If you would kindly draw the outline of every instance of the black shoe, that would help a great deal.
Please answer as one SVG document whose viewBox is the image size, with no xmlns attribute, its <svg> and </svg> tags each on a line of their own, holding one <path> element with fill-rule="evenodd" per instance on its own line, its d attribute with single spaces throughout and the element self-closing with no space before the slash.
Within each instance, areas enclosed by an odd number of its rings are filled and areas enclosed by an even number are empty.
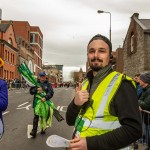
<svg viewBox="0 0 150 150">
<path fill-rule="evenodd" d="M 40 133 L 43 134 L 45 134 L 45 130 L 42 129 Z"/>
<path fill-rule="evenodd" d="M 30 134 L 32 137 L 33 138 L 37 137 L 36 136 L 36 131 L 31 131 Z"/>
</svg>

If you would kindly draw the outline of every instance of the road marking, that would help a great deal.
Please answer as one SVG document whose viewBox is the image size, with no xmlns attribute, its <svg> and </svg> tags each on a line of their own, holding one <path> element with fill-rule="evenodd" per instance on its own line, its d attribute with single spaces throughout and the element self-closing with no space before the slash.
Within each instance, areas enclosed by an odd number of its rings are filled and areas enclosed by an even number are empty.
<svg viewBox="0 0 150 150">
<path fill-rule="evenodd" d="M 60 110 L 58 109 L 62 106 L 57 106 L 57 110 Z"/>
<path fill-rule="evenodd" d="M 68 106 L 57 106 L 57 110 L 59 110 L 63 112 L 67 112 L 66 111 L 62 109 Z"/>
<path fill-rule="evenodd" d="M 20 107 L 15 109 L 23 109 L 26 108 L 24 109 L 29 110 L 29 108 L 31 105 L 32 104 L 28 105 L 25 107 Z"/>
<path fill-rule="evenodd" d="M 26 102 L 24 103 L 19 105 L 16 107 L 20 107 L 30 102 Z"/>
<path fill-rule="evenodd" d="M 7 111 L 2 114 L 4 115 L 10 112 L 11 111 Z"/>
</svg>

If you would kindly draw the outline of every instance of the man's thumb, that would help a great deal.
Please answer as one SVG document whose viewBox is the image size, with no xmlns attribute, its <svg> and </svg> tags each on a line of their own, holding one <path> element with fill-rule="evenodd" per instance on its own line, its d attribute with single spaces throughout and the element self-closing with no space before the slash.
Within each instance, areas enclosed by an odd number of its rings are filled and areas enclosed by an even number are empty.
<svg viewBox="0 0 150 150">
<path fill-rule="evenodd" d="M 76 86 L 76 91 L 81 91 L 82 89 L 82 83 L 80 83 L 79 83 L 77 88 Z"/>
</svg>

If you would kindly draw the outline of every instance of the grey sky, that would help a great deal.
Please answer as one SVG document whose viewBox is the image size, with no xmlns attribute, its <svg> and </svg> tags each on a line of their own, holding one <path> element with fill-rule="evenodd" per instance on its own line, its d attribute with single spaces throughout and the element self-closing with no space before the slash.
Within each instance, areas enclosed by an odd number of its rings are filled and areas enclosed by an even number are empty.
<svg viewBox="0 0 150 150">
<path fill-rule="evenodd" d="M 7 20 L 13 20 L 28 21 L 30 25 L 34 26 L 35 25 L 39 26 L 43 34 L 44 38 L 43 59 L 43 63 L 47 62 L 50 64 L 64 64 L 64 69 L 66 74 L 75 67 L 79 68 L 82 67 L 85 71 L 86 55 L 86 47 L 88 42 L 94 34 L 100 33 L 108 37 L 109 37 L 109 26 L 110 28 L 109 13 L 98 14 L 96 10 L 103 10 L 111 13 L 112 18 L 111 21 L 112 25 L 111 27 L 112 33 L 112 37 L 113 51 L 117 48 L 122 45 L 128 29 L 131 17 L 134 12 L 139 13 L 139 18 L 146 19 L 150 19 L 150 10 L 149 8 L 150 4 L 150 0 L 4 0 L 0 0 L 1 7 L 2 11 L 2 19 Z"/>
</svg>

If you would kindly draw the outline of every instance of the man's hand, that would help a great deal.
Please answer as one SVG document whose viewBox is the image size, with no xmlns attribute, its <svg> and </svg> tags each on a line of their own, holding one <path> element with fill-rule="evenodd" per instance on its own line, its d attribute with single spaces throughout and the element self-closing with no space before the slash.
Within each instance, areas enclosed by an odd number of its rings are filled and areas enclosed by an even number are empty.
<svg viewBox="0 0 150 150">
<path fill-rule="evenodd" d="M 139 105 L 139 110 L 142 111 L 142 109 Z"/>
<path fill-rule="evenodd" d="M 46 100 L 45 96 L 44 98 L 41 99 L 42 102 L 45 102 Z"/>
<path fill-rule="evenodd" d="M 89 96 L 89 92 L 88 94 L 87 90 L 80 90 L 82 89 L 82 85 L 80 82 L 78 87 L 76 87 L 76 92 L 74 102 L 77 106 L 82 106 L 86 101 L 87 103 Z"/>
<path fill-rule="evenodd" d="M 40 86 L 39 88 L 37 88 L 38 93 L 39 92 L 43 92 L 43 90 Z"/>
<path fill-rule="evenodd" d="M 78 137 L 79 138 L 76 138 L 70 141 L 70 145 L 68 149 L 69 150 L 88 150 L 87 147 L 86 138 L 82 138 Z"/>
</svg>

